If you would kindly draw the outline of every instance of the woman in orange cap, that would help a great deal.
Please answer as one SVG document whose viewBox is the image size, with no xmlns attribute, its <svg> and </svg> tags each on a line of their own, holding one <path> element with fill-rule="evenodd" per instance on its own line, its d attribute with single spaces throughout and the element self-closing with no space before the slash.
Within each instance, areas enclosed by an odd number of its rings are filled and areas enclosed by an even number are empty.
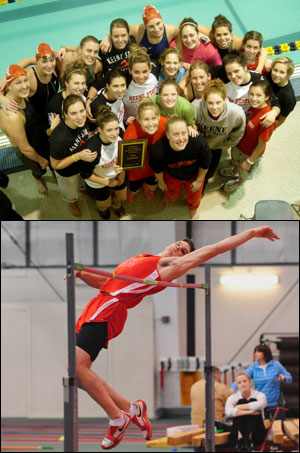
<svg viewBox="0 0 300 453">
<path fill-rule="evenodd" d="M 23 162 L 25 166 L 31 170 L 39 192 L 44 195 L 48 194 L 47 189 L 41 177 L 46 172 L 46 168 L 48 164 L 48 158 L 47 154 L 48 146 L 47 136 L 42 132 L 42 128 L 39 123 L 39 119 L 33 106 L 28 100 L 30 89 L 30 85 L 29 78 L 26 71 L 18 65 L 10 65 L 6 73 L 7 91 L 6 97 L 10 100 L 12 100 L 18 105 L 18 112 L 10 112 L 8 116 L 1 108 L 0 111 L 0 127 L 5 135 L 7 136 L 12 144 L 19 159 Z"/>
<path fill-rule="evenodd" d="M 27 70 L 27 74 L 29 82 L 29 95 L 30 101 L 33 105 L 38 115 L 40 116 L 44 131 L 48 128 L 48 119 L 45 110 L 46 103 L 58 92 L 59 88 L 58 78 L 56 74 L 56 65 L 55 52 L 48 43 L 41 43 L 36 50 L 36 56 L 23 59 L 23 60 L 16 64 L 22 68 L 25 68 L 30 65 L 35 65 Z M 10 110 L 14 108 L 13 103 L 8 104 L 8 100 L 4 101 L 4 105 L 10 109 Z"/>
</svg>

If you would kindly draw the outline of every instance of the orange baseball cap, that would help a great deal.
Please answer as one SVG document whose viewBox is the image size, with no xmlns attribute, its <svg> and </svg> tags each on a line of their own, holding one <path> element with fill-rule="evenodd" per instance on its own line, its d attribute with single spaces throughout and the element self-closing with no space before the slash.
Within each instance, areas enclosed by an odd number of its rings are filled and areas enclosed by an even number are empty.
<svg viewBox="0 0 300 453">
<path fill-rule="evenodd" d="M 36 58 L 37 60 L 43 56 L 47 55 L 51 55 L 55 56 L 55 53 L 53 49 L 46 43 L 41 43 L 38 47 L 36 51 Z"/>
<path fill-rule="evenodd" d="M 6 76 L 7 86 L 11 86 L 10 85 L 12 82 L 20 77 L 25 76 L 27 76 L 27 72 L 24 69 L 17 65 L 13 64 L 14 65 L 10 65 L 7 70 L 5 76 Z"/>
<path fill-rule="evenodd" d="M 142 17 L 145 25 L 150 21 L 153 19 L 157 18 L 162 19 L 160 14 L 158 10 L 152 5 L 147 5 L 144 9 Z"/>
</svg>

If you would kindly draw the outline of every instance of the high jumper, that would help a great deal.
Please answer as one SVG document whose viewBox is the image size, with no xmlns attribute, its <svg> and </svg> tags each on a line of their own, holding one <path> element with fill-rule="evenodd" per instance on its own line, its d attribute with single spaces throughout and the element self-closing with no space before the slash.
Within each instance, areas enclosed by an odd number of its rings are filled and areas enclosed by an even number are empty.
<svg viewBox="0 0 300 453">
<path fill-rule="evenodd" d="M 102 348 L 108 348 L 109 341 L 119 335 L 123 330 L 127 317 L 127 310 L 139 304 L 145 296 L 153 295 L 165 289 L 167 283 L 182 276 L 192 269 L 220 254 L 224 253 L 238 247 L 254 238 L 264 238 L 273 242 L 279 238 L 270 226 L 261 226 L 256 228 L 252 228 L 214 244 L 195 250 L 192 239 L 186 238 L 168 246 L 161 252 L 156 255 L 142 254 L 129 259 L 120 264 L 108 278 L 100 270 L 101 276 L 92 269 L 88 267 L 89 273 L 82 270 L 76 270 L 75 277 L 79 278 L 89 285 L 100 290 L 99 294 L 89 302 L 76 323 L 76 371 L 79 387 L 86 391 L 104 410 L 109 418 L 109 425 L 107 434 L 101 443 L 102 449 L 110 449 L 118 445 L 125 433 L 131 421 L 141 429 L 146 440 L 150 440 L 152 431 L 150 421 L 147 415 L 146 403 L 141 399 L 131 402 L 119 394 L 102 379 L 91 370 L 92 364 Z M 206 285 L 196 285 L 205 289 Z M 158 282 L 165 282 L 164 286 Z M 174 284 L 179 287 L 184 285 Z"/>
</svg>

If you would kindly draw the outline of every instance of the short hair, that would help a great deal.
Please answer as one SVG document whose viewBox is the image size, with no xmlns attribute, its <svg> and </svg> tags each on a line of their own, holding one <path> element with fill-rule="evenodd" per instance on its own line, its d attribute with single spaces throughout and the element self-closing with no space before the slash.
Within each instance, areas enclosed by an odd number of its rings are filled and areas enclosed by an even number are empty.
<svg viewBox="0 0 300 453">
<path fill-rule="evenodd" d="M 257 345 L 254 349 L 254 353 L 257 352 L 262 352 L 264 355 L 264 359 L 267 363 L 268 362 L 272 360 L 273 360 L 273 356 L 271 350 L 269 346 L 265 344 L 259 344 L 261 345 Z"/>
<path fill-rule="evenodd" d="M 219 78 L 211 80 L 206 84 L 203 94 L 203 97 L 206 101 L 209 94 L 214 93 L 218 94 L 223 98 L 221 99 L 226 100 L 227 96 L 227 94 L 224 82 L 220 79 Z"/>
<path fill-rule="evenodd" d="M 241 372 L 237 374 L 236 379 L 236 381 L 238 377 L 242 376 L 246 376 L 248 378 L 249 382 L 253 383 L 252 382 L 252 380 L 250 376 L 245 372 Z"/>
<path fill-rule="evenodd" d="M 287 75 L 288 79 L 291 77 L 294 71 L 295 67 L 294 63 L 291 59 L 287 57 L 282 56 L 274 59 L 271 66 L 271 71 L 277 63 L 279 63 L 287 65 Z"/>
<path fill-rule="evenodd" d="M 215 34 L 215 32 L 216 28 L 224 26 L 225 27 L 227 27 L 231 34 L 232 32 L 232 24 L 226 17 L 222 15 L 217 15 L 219 16 L 216 16 L 213 23 L 212 24 L 212 33 Z"/>
<path fill-rule="evenodd" d="M 224 56 L 223 60 L 223 64 L 224 68 L 227 64 L 236 63 L 237 63 L 243 67 L 247 67 L 247 63 L 245 55 L 238 52 L 231 52 Z"/>
<path fill-rule="evenodd" d="M 194 241 L 190 238 L 186 237 L 180 240 L 183 241 L 189 244 L 191 252 L 193 252 L 195 249 Z"/>
<path fill-rule="evenodd" d="M 169 132 L 170 126 L 176 123 L 177 122 L 181 122 L 185 123 L 185 124 L 188 129 L 188 125 L 187 121 L 183 118 L 175 114 L 168 117 L 168 118 L 166 126 L 166 131 Z"/>
</svg>

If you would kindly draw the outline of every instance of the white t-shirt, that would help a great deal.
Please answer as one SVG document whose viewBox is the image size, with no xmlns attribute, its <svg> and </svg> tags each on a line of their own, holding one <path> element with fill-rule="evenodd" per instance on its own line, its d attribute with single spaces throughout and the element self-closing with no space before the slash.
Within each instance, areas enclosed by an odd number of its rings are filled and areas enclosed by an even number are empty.
<svg viewBox="0 0 300 453">
<path fill-rule="evenodd" d="M 101 153 L 100 160 L 94 169 L 93 173 L 98 176 L 107 179 L 114 179 L 118 176 L 113 165 L 118 163 L 118 142 L 122 140 L 119 136 L 118 140 L 114 143 L 107 145 L 101 144 Z M 103 184 L 99 184 L 95 182 L 85 179 L 86 184 L 94 188 L 100 188 L 107 187 Z"/>
<path fill-rule="evenodd" d="M 141 99 L 145 97 L 149 97 L 156 94 L 157 79 L 151 72 L 146 82 L 142 85 L 138 84 L 132 80 L 128 87 L 123 100 L 125 108 L 125 113 L 124 118 L 125 122 L 130 115 L 136 117 L 136 109 L 138 104 Z"/>
</svg>

